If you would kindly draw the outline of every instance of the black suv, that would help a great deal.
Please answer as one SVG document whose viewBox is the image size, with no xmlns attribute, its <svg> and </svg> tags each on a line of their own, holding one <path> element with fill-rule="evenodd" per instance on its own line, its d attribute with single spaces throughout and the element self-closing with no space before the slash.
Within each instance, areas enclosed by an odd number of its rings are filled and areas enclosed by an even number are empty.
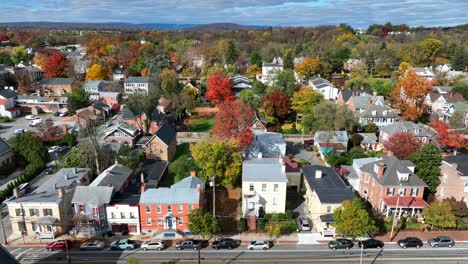
<svg viewBox="0 0 468 264">
<path fill-rule="evenodd" d="M 348 239 L 337 239 L 334 241 L 330 241 L 328 244 L 329 248 L 333 250 L 340 249 L 349 249 L 353 247 L 354 245 L 352 241 Z"/>
<path fill-rule="evenodd" d="M 384 243 L 382 241 L 374 239 L 366 239 L 368 240 L 360 241 L 358 243 L 359 247 L 361 247 L 365 249 L 370 248 L 377 248 L 379 249 L 383 247 L 384 245 Z"/>
<path fill-rule="evenodd" d="M 403 248 L 412 247 L 414 247 L 419 248 L 423 246 L 423 242 L 418 238 L 414 237 L 407 237 L 407 238 L 399 240 L 398 243 L 399 246 Z"/>
<path fill-rule="evenodd" d="M 189 239 L 181 241 L 180 241 L 176 243 L 176 249 L 181 250 L 185 249 L 189 249 L 198 250 L 199 249 L 201 245 L 201 241 L 197 240 Z"/>
<path fill-rule="evenodd" d="M 236 247 L 236 245 L 235 241 L 231 238 L 220 238 L 212 243 L 212 247 L 215 249 L 228 249 L 230 250 Z"/>
</svg>

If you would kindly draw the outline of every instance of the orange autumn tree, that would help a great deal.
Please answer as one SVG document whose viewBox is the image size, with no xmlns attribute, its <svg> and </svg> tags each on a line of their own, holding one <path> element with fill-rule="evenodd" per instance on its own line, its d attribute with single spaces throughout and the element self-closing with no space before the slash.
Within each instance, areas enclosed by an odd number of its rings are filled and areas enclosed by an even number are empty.
<svg viewBox="0 0 468 264">
<path fill-rule="evenodd" d="M 99 64 L 93 64 L 87 72 L 86 76 L 86 80 L 102 80 L 107 79 L 107 71 L 105 67 Z"/>
<path fill-rule="evenodd" d="M 464 137 L 464 136 L 453 130 L 451 131 L 449 125 L 441 120 L 436 119 L 432 121 L 431 121 L 430 125 L 436 132 L 438 137 L 438 141 L 440 145 L 448 146 L 451 147 L 459 149 L 462 148 L 468 148 L 468 139 Z"/>
<path fill-rule="evenodd" d="M 413 121 L 417 119 L 426 111 L 427 107 L 425 103 L 425 98 L 427 94 L 431 91 L 431 84 L 424 78 L 418 75 L 412 71 L 409 71 L 398 83 L 390 95 L 392 99 L 393 103 L 393 107 L 400 110 L 402 115 L 404 119 Z"/>
<path fill-rule="evenodd" d="M 302 78 L 307 78 L 311 77 L 315 74 L 316 74 L 319 69 L 320 63 L 320 59 L 310 58 L 311 57 L 306 57 L 302 62 L 295 65 L 295 70 L 299 77 Z"/>
<path fill-rule="evenodd" d="M 67 61 L 67 60 L 64 54 L 59 52 L 55 52 L 47 58 L 43 65 L 42 70 L 44 73 L 45 77 L 50 78 L 66 77 Z"/>
<path fill-rule="evenodd" d="M 207 86 L 207 90 L 205 96 L 207 100 L 215 104 L 219 104 L 226 101 L 230 101 L 235 100 L 235 95 L 232 89 L 232 85 L 230 80 L 228 76 L 218 69 L 208 77 Z"/>
</svg>

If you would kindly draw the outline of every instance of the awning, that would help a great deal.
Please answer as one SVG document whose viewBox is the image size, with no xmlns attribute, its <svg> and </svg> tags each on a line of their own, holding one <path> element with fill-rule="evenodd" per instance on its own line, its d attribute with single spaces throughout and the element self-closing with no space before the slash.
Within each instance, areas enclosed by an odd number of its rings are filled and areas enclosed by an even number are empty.
<svg viewBox="0 0 468 264">
<path fill-rule="evenodd" d="M 320 215 L 320 220 L 323 222 L 331 223 L 334 222 L 333 214 L 326 214 L 324 215 Z"/>
<path fill-rule="evenodd" d="M 429 206 L 428 203 L 421 198 L 415 197 L 400 197 L 399 200 L 397 196 L 393 197 L 385 197 L 383 200 L 385 205 L 392 207 L 416 208 L 424 208 L 428 206 Z M 398 199 L 398 203 L 397 205 L 397 201 Z"/>
<path fill-rule="evenodd" d="M 50 216 L 43 216 L 45 217 L 40 217 L 36 222 L 36 224 L 41 225 L 52 225 L 58 222 L 59 220 L 57 218 Z"/>
</svg>

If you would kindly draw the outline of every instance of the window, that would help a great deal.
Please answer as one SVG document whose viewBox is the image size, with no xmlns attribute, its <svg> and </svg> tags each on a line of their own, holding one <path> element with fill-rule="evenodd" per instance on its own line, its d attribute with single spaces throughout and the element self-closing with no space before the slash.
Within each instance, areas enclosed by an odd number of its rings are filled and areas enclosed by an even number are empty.
<svg viewBox="0 0 468 264">
<path fill-rule="evenodd" d="M 468 192 L 468 183 L 465 183 L 464 188 L 464 192 Z"/>
<path fill-rule="evenodd" d="M 332 206 L 327 206 L 327 214 L 333 213 L 332 212 Z"/>
<path fill-rule="evenodd" d="M 279 184 L 274 184 L 274 192 L 278 192 L 278 187 L 279 189 L 278 185 Z"/>
<path fill-rule="evenodd" d="M 182 213 L 183 211 L 183 205 L 179 204 L 178 207 L 178 213 Z"/>
<path fill-rule="evenodd" d="M 387 188 L 387 196 L 393 196 L 394 194 L 394 188 Z"/>
<path fill-rule="evenodd" d="M 161 206 L 159 203 L 157 206 L 157 213 L 161 213 Z"/>
<path fill-rule="evenodd" d="M 52 209 L 43 209 L 43 215 L 46 216 L 53 216 L 52 211 Z"/>
<path fill-rule="evenodd" d="M 404 196 L 405 194 L 405 188 L 399 188 L 399 196 Z"/>
<path fill-rule="evenodd" d="M 412 188 L 411 191 L 411 196 L 414 196 L 412 197 L 417 196 L 418 192 L 418 188 Z"/>
<path fill-rule="evenodd" d="M 40 231 L 38 225 L 37 226 L 36 222 L 31 222 L 32 230 L 35 232 L 39 232 Z"/>
<path fill-rule="evenodd" d="M 249 186 L 249 191 L 253 192 L 254 190 L 254 186 L 255 185 L 251 184 Z"/>
<path fill-rule="evenodd" d="M 446 183 L 447 183 L 447 174 L 444 173 L 443 176 L 443 182 Z"/>
<path fill-rule="evenodd" d="M 160 152 L 161 154 L 165 152 L 164 151 L 161 147 L 160 149 Z"/>
<path fill-rule="evenodd" d="M 18 223 L 18 227 L 19 231 L 24 232 L 22 231 L 26 231 L 26 227 L 25 222 L 21 222 L 23 221 L 19 222 Z"/>
<path fill-rule="evenodd" d="M 85 211 L 85 206 L 83 204 L 79 204 L 78 206 L 78 210 L 80 213 L 84 213 Z"/>
<path fill-rule="evenodd" d="M 113 212 L 111 212 L 111 219 L 115 219 L 116 217 L 115 218 L 115 213 Z"/>
<path fill-rule="evenodd" d="M 178 225 L 183 225 L 183 218 L 179 217 L 178 220 Z"/>
<path fill-rule="evenodd" d="M 190 214 L 193 210 L 193 206 L 194 205 L 190 204 L 188 210 L 189 208 L 189 212 Z"/>
<path fill-rule="evenodd" d="M 152 219 L 151 218 L 147 218 L 146 220 L 146 224 L 149 225 L 153 224 L 152 223 Z"/>
<path fill-rule="evenodd" d="M 39 216 L 39 210 L 37 209 L 29 209 L 30 216 Z"/>
<path fill-rule="evenodd" d="M 168 213 L 172 213 L 172 205 L 168 205 L 167 207 L 167 211 Z"/>
<path fill-rule="evenodd" d="M 125 219 L 125 212 L 121 212 L 120 214 L 120 218 L 123 219 Z"/>
<path fill-rule="evenodd" d="M 369 175 L 365 175 L 365 182 L 368 183 L 369 181 L 369 177 L 370 179 Z"/>
<path fill-rule="evenodd" d="M 278 205 L 278 202 L 276 197 L 274 197 L 273 200 L 273 205 Z"/>
<path fill-rule="evenodd" d="M 162 225 L 162 218 L 158 218 L 157 221 L 157 225 L 160 226 Z"/>
<path fill-rule="evenodd" d="M 422 137 L 422 142 L 426 142 L 427 141 L 426 137 Z"/>
<path fill-rule="evenodd" d="M 24 214 L 24 210 L 23 209 L 17 208 L 16 210 L 15 208 L 16 216 L 23 216 Z"/>
<path fill-rule="evenodd" d="M 266 192 L 267 187 L 266 184 L 262 184 L 262 192 Z"/>
<path fill-rule="evenodd" d="M 130 212 L 130 217 L 131 219 L 135 219 L 136 218 L 134 212 Z"/>
<path fill-rule="evenodd" d="M 146 205 L 146 213 L 150 213 L 151 211 L 151 207 L 148 205 Z"/>
</svg>

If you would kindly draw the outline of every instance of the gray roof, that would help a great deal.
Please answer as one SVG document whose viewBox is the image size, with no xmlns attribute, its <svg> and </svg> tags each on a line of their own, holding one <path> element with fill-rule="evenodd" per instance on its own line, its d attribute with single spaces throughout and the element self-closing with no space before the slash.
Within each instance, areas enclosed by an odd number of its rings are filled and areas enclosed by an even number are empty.
<svg viewBox="0 0 468 264">
<path fill-rule="evenodd" d="M 362 118 L 397 118 L 399 117 L 397 113 L 390 107 L 386 105 L 382 105 L 378 103 L 374 103 L 365 109 L 363 112 L 359 114 Z"/>
<path fill-rule="evenodd" d="M 322 143 L 329 143 L 327 142 L 334 143 L 343 143 L 346 148 L 347 146 L 348 140 L 348 136 L 347 131 L 329 131 L 331 132 L 325 131 L 316 131 L 314 136 L 314 140 L 317 142 Z"/>
<path fill-rule="evenodd" d="M 139 129 L 135 127 L 131 126 L 126 123 L 121 123 L 121 124 L 108 132 L 105 137 L 107 137 L 113 134 L 114 132 L 119 131 L 130 137 L 134 139 L 137 135 L 138 136 Z"/>
<path fill-rule="evenodd" d="M 59 201 L 57 188 L 64 187 L 65 192 L 67 193 L 74 190 L 77 183 L 92 170 L 88 168 L 63 168 L 55 174 L 50 177 L 46 182 L 30 193 L 27 193 L 20 197 L 12 199 L 7 203 L 48 203 L 56 203 Z"/>
<path fill-rule="evenodd" d="M 126 107 L 125 107 L 122 115 L 122 119 L 131 119 L 131 120 L 135 119 L 135 115 L 133 114 L 131 110 Z"/>
<path fill-rule="evenodd" d="M 7 153 L 11 151 L 12 151 L 11 147 L 4 139 L 0 138 L 0 155 L 4 155 L 2 154 Z"/>
<path fill-rule="evenodd" d="M 381 128 L 381 132 L 383 132 L 390 136 L 396 133 L 405 132 L 409 132 L 416 136 L 424 137 L 431 137 L 436 134 L 435 133 L 430 127 L 425 125 L 421 123 L 416 123 L 409 121 L 401 121 L 383 127 Z M 415 130 L 418 130 L 418 134 L 415 134 Z"/>
<path fill-rule="evenodd" d="M 263 158 L 261 159 L 256 158 L 252 159 L 243 161 L 242 170 L 242 181 L 255 182 L 286 182 L 288 181 L 282 161 L 278 158 Z"/>
<path fill-rule="evenodd" d="M 355 108 L 354 107 L 355 110 L 362 109 L 367 109 L 369 106 L 369 101 L 371 101 L 373 103 L 378 100 L 382 102 L 383 104 L 384 100 L 384 97 L 382 96 L 375 96 L 367 94 L 363 94 L 358 96 L 353 96 L 348 100 L 352 101 Z"/>
<path fill-rule="evenodd" d="M 168 146 L 170 145 L 173 139 L 176 135 L 176 131 L 169 125 L 167 124 L 165 124 L 161 127 L 160 127 L 150 140 L 146 143 L 148 144 L 155 138 L 157 137 L 158 138 L 164 143 Z"/>
<path fill-rule="evenodd" d="M 46 78 L 42 80 L 37 84 L 42 85 L 70 85 L 73 83 L 73 79 L 71 78 Z"/>
<path fill-rule="evenodd" d="M 372 144 L 377 143 L 377 137 L 375 133 L 359 133 L 363 138 L 361 144 Z"/>
<path fill-rule="evenodd" d="M 140 200 L 140 204 L 198 204 L 200 201 L 200 192 L 196 189 L 198 184 L 203 191 L 205 183 L 199 177 L 191 176 L 184 179 L 178 183 L 173 185 L 169 188 L 161 188 L 147 189 L 141 196 Z"/>
<path fill-rule="evenodd" d="M 131 76 L 127 78 L 124 82 L 125 83 L 148 83 L 148 78 L 146 77 L 135 76 Z"/>
<path fill-rule="evenodd" d="M 347 103 L 350 98 L 354 95 L 368 94 L 372 94 L 368 91 L 362 90 L 344 90 L 340 91 L 341 94 L 344 102 Z"/>
<path fill-rule="evenodd" d="M 244 151 L 244 157 L 249 158 L 257 158 L 259 153 L 261 153 L 263 157 L 281 157 L 285 156 L 286 148 L 286 143 L 283 138 L 282 134 L 273 132 L 266 132 L 257 130 L 253 130 L 254 136 L 253 140 L 250 144 Z"/>
<path fill-rule="evenodd" d="M 141 169 L 138 174 L 139 175 L 143 174 L 145 182 L 149 182 L 151 183 L 153 182 L 157 184 L 160 182 L 168 166 L 168 162 L 163 160 L 145 160 Z"/>
<path fill-rule="evenodd" d="M 9 89 L 4 89 L 0 90 L 0 96 L 1 96 L 8 99 L 14 98 L 18 96 L 18 93 L 16 91 Z"/>
<path fill-rule="evenodd" d="M 457 164 L 457 170 L 462 173 L 463 176 L 468 176 L 468 156 L 466 152 L 461 152 L 456 155 L 443 158 L 444 161 L 448 163 L 453 164 L 453 163 Z"/>
<path fill-rule="evenodd" d="M 85 204 L 85 203 L 93 205 L 98 205 L 108 204 L 112 198 L 113 188 L 108 186 L 78 186 L 75 191 L 74 195 L 72 199 L 72 203 L 77 204 Z"/>
<path fill-rule="evenodd" d="M 452 86 L 434 86 L 433 85 L 432 90 L 435 91 L 439 93 L 448 93 L 452 91 L 454 87 Z"/>
<path fill-rule="evenodd" d="M 384 186 L 398 186 L 401 182 L 402 186 L 426 187 L 427 185 L 408 167 L 416 167 L 411 161 L 405 160 L 400 160 L 393 156 L 389 157 L 383 157 L 381 160 L 366 164 L 361 167 L 361 171 L 370 174 L 379 183 Z M 381 163 L 385 164 L 384 173 L 380 178 L 375 171 L 375 165 Z M 409 174 L 408 181 L 399 181 L 397 172 L 407 174 Z"/>
<path fill-rule="evenodd" d="M 40 102 L 46 101 L 40 96 L 36 95 L 18 95 L 17 98 L 18 101 L 23 100 L 36 100 Z"/>
<path fill-rule="evenodd" d="M 327 85 L 331 85 L 331 83 L 327 80 L 320 77 L 314 77 L 310 79 L 310 80 L 314 86 L 325 84 Z"/>
<path fill-rule="evenodd" d="M 115 164 L 103 171 L 96 179 L 91 182 L 89 186 L 112 186 L 117 193 L 120 190 L 132 173 L 132 170 L 120 164 Z"/>
<path fill-rule="evenodd" d="M 321 203 L 330 203 L 334 204 L 341 203 L 346 200 L 351 200 L 356 197 L 350 186 L 347 186 L 340 176 L 336 172 L 333 168 L 316 165 L 308 166 L 302 168 L 303 173 L 305 181 L 307 181 L 310 187 L 314 190 L 318 197 Z M 320 179 L 316 179 L 316 173 L 317 169 L 322 171 L 322 175 Z"/>
</svg>

